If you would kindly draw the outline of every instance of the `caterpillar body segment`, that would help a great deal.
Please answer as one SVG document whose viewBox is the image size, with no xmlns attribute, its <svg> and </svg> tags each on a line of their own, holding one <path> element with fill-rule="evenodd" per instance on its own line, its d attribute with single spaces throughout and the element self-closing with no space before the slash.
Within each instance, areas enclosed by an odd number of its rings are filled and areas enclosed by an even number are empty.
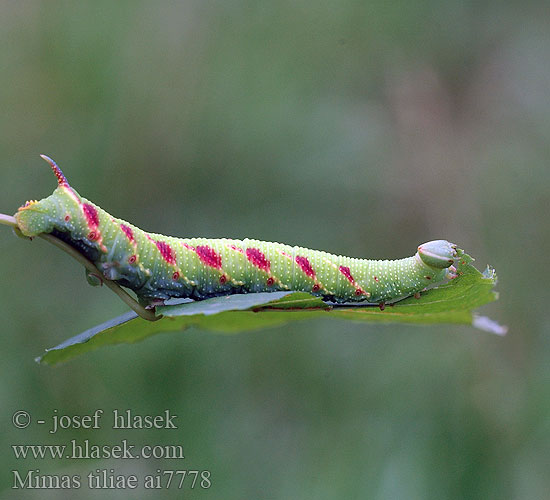
<svg viewBox="0 0 550 500">
<path fill-rule="evenodd" d="M 101 284 L 102 279 L 112 280 L 134 291 L 141 302 L 152 304 L 173 297 L 188 297 L 199 300 L 215 296 L 242 293 L 290 290 L 308 292 L 334 302 L 365 302 L 381 304 L 417 294 L 428 286 L 456 276 L 456 270 L 453 265 L 457 257 L 456 246 L 442 239 L 422 244 L 412 257 L 395 260 L 371 260 L 346 257 L 300 247 L 251 239 L 231 239 L 179 238 L 146 232 L 127 222 L 112 216 L 98 206 L 82 197 L 71 187 L 55 162 L 47 157 L 43 157 L 51 166 L 59 183 L 52 195 L 39 201 L 28 202 L 19 209 L 15 216 L 19 229 L 23 235 L 31 237 L 43 233 L 51 233 L 67 242 L 95 264 L 102 276 L 86 276 L 91 284 Z"/>
</svg>

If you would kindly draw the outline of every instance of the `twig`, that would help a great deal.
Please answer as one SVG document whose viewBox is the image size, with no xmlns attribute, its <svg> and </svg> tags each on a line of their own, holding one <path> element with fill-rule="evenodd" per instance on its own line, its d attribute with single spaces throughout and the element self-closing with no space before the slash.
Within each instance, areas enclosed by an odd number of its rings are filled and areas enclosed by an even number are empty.
<svg viewBox="0 0 550 500">
<path fill-rule="evenodd" d="M 0 214 L 0 224 L 2 224 L 10 226 L 14 228 L 18 227 L 15 218 L 12 216 L 7 215 L 3 214 Z"/>
<path fill-rule="evenodd" d="M 151 321 L 156 321 L 163 316 L 157 316 L 151 311 L 144 308 L 123 289 L 115 282 L 104 278 L 104 284 L 115 293 L 132 309 L 142 318 Z M 95 265 L 72 247 L 63 241 L 48 233 L 41 233 L 40 237 L 64 251 L 76 260 L 92 273 L 97 274 L 102 274 Z M 18 228 L 15 218 L 4 214 L 0 214 L 0 224 L 8 225 L 14 228 Z"/>
</svg>

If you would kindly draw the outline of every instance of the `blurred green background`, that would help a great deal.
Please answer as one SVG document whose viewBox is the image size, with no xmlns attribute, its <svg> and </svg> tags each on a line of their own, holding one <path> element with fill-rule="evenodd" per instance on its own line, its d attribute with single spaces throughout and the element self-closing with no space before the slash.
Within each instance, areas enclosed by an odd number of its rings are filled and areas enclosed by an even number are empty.
<svg viewBox="0 0 550 500">
<path fill-rule="evenodd" d="M 211 470 L 211 489 L 184 490 L 186 498 L 341 499 L 543 499 L 550 490 L 548 467 L 550 452 L 550 323 L 545 260 L 550 241 L 548 226 L 550 168 L 550 21 L 547 2 L 405 1 L 267 2 L 193 0 L 184 2 L 36 1 L 0 3 L 0 212 L 12 214 L 25 200 L 49 196 L 56 182 L 38 153 L 52 155 L 77 190 L 113 214 L 152 231 L 180 236 L 253 237 L 370 258 L 395 258 L 411 255 L 418 243 L 436 238 L 451 239 L 475 257 L 480 270 L 489 262 L 498 270 L 501 299 L 481 311 L 510 327 L 504 339 L 463 326 L 387 326 L 318 321 L 231 336 L 198 331 L 156 336 L 142 343 L 106 348 L 51 369 L 32 360 L 46 348 L 127 310 L 109 290 L 89 287 L 79 266 L 49 244 L 18 240 L 7 227 L 0 228 L 2 345 L 0 498 L 177 498 L 178 490 L 92 492 L 85 487 L 76 491 L 12 490 L 13 470 L 39 469 L 43 474 L 84 474 L 97 468 L 142 476 L 162 468 Z M 15 460 L 11 444 L 65 444 L 72 438 L 93 443 L 184 444 L 186 460 Z M 101 430 L 63 430 L 54 435 L 35 423 L 23 431 L 10 425 L 13 412 L 22 409 L 48 421 L 52 414 L 90 414 L 98 407 L 106 412 Z M 113 431 L 108 419 L 113 408 L 149 415 L 169 410 L 178 416 L 178 430 Z"/>
</svg>

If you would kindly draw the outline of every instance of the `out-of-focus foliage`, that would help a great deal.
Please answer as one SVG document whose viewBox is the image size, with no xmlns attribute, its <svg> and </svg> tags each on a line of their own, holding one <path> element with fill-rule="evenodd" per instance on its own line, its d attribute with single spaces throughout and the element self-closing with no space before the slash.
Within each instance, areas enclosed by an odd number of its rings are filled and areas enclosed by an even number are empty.
<svg viewBox="0 0 550 500">
<path fill-rule="evenodd" d="M 77 190 L 109 211 L 148 230 L 181 236 L 254 237 L 374 259 L 407 256 L 420 242 L 445 237 L 471 252 L 481 269 L 488 262 L 498 269 L 500 300 L 481 311 L 510 328 L 503 338 L 462 326 L 419 327 L 315 320 L 242 335 L 220 336 L 191 329 L 184 335 L 160 335 L 133 345 L 100 350 L 54 369 L 33 363 L 36 346 L 50 345 L 126 311 L 107 290 L 87 287 L 81 269 L 54 248 L 0 231 L 2 346 L 2 498 L 13 498 L 11 469 L 40 469 L 45 473 L 78 473 L 112 467 L 125 474 L 169 468 L 163 461 L 15 461 L 9 445 L 83 439 L 102 444 L 126 438 L 137 442 L 182 442 L 186 448 L 185 466 L 212 470 L 213 485 L 202 498 L 489 498 L 544 498 L 550 488 L 546 464 L 550 449 L 550 317 L 544 257 L 549 246 L 550 120 L 550 32 L 546 2 L 377 1 L 299 2 L 188 1 L 184 2 L 30 1 L 0 4 L 0 145 L 1 159 L 0 212 L 13 213 L 23 201 L 49 195 L 56 183 L 38 153 L 53 156 Z M 69 430 L 54 436 L 37 424 L 20 431 L 9 424 L 14 410 L 26 409 L 37 419 L 50 417 L 54 409 L 65 414 L 88 414 L 98 407 L 154 414 L 168 408 L 179 417 L 179 429 L 122 434 L 105 425 L 95 431 Z M 46 498 L 49 492 L 28 490 L 25 498 Z M 155 498 L 174 498 L 172 491 L 153 491 Z"/>
</svg>

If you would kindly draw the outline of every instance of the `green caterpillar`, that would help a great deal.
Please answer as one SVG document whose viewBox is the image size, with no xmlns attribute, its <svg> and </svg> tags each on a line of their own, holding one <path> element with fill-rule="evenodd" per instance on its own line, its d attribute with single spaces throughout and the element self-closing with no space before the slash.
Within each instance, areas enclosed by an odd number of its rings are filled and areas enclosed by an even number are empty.
<svg viewBox="0 0 550 500">
<path fill-rule="evenodd" d="M 20 207 L 15 216 L 20 231 L 24 236 L 32 237 L 42 233 L 50 233 L 68 243 L 96 265 L 103 279 L 112 280 L 134 291 L 141 303 L 153 306 L 171 298 L 190 298 L 198 300 L 216 296 L 243 293 L 294 290 L 309 292 L 331 302 L 365 302 L 378 304 L 382 309 L 385 303 L 418 294 L 429 285 L 456 277 L 456 270 L 453 265 L 457 257 L 456 245 L 442 239 L 421 244 L 414 256 L 397 260 L 371 260 L 345 257 L 299 247 L 250 239 L 238 240 L 232 239 L 178 238 L 149 233 L 111 215 L 78 194 L 71 186 L 55 162 L 47 156 L 40 155 L 50 164 L 59 184 L 53 194 L 39 201 L 31 201 Z M 87 275 L 92 283 L 94 276 Z"/>
</svg>

